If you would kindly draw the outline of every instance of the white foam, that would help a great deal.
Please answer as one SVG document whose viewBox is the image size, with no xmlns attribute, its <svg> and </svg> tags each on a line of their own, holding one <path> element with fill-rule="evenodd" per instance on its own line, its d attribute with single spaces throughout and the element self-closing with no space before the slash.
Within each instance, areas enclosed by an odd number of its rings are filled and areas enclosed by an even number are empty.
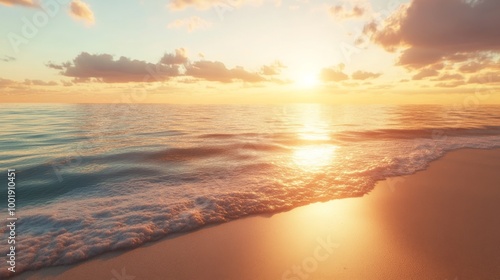
<svg viewBox="0 0 500 280">
<path fill-rule="evenodd" d="M 450 137 L 445 140 L 419 139 L 407 139 L 390 142 L 361 142 L 346 146 L 338 146 L 331 163 L 319 172 L 296 171 L 287 151 L 261 154 L 256 160 L 274 164 L 266 167 L 253 168 L 229 167 L 211 172 L 202 172 L 198 181 L 181 183 L 174 185 L 147 179 L 133 180 L 123 183 L 101 183 L 91 191 L 76 189 L 48 204 L 26 207 L 19 211 L 18 271 L 56 265 L 70 264 L 115 249 L 133 247 L 175 232 L 187 231 L 212 223 L 223 222 L 250 214 L 276 211 L 315 201 L 361 195 L 369 191 L 377 180 L 393 176 L 410 174 L 423 169 L 432 161 L 443 155 L 448 151 L 463 148 L 479 148 L 484 149 L 500 147 L 500 136 L 464 137 Z M 6 255 L 6 250 L 2 249 L 1 254 Z"/>
</svg>

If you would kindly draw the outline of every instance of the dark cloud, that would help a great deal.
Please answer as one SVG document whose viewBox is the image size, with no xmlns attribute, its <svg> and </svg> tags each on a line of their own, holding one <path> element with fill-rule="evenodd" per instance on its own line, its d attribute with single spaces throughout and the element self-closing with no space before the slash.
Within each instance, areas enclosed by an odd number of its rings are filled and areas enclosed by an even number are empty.
<svg viewBox="0 0 500 280">
<path fill-rule="evenodd" d="M 59 65 L 50 63 L 47 66 L 54 69 L 62 70 L 60 73 L 65 76 L 75 78 L 75 81 L 80 82 L 89 81 L 93 79 L 108 83 L 144 82 L 152 82 L 153 78 L 157 81 L 164 81 L 179 75 L 179 70 L 177 65 L 168 65 L 161 63 L 156 64 L 138 60 L 133 60 L 122 56 L 116 60 L 109 54 L 90 54 L 82 51 L 71 63 L 64 63 Z"/>
<path fill-rule="evenodd" d="M 49 68 L 50 68 L 58 70 L 63 70 L 72 66 L 71 62 L 68 62 L 60 64 L 56 64 L 52 62 L 50 62 L 45 65 Z"/>
<path fill-rule="evenodd" d="M 412 77 L 413 80 L 421 80 L 425 78 L 437 76 L 439 75 L 439 72 L 436 70 L 431 68 L 428 68 L 424 69 L 419 72 Z"/>
<path fill-rule="evenodd" d="M 473 61 L 474 62 L 469 62 L 464 64 L 459 67 L 459 71 L 463 73 L 474 73 L 479 71 L 483 69 L 486 66 L 482 63 L 481 63 Z"/>
<path fill-rule="evenodd" d="M 488 52 L 498 53 L 500 49 L 500 1 L 496 0 L 464 1 L 456 0 L 413 0 L 408 5 L 404 6 L 388 19 L 376 30 L 372 23 L 365 26 L 365 33 L 372 33 L 372 39 L 389 51 L 401 50 L 402 53 L 399 60 L 399 64 L 408 68 L 416 69 L 425 67 L 432 64 L 444 61 L 459 62 L 464 62 Z"/>
<path fill-rule="evenodd" d="M 170 65 L 177 65 L 184 64 L 188 62 L 187 52 L 184 48 L 180 48 L 175 50 L 175 54 L 169 54 L 167 53 L 161 58 L 160 63 Z"/>
<path fill-rule="evenodd" d="M 266 82 L 282 82 L 275 78 L 268 79 L 257 72 L 252 72 L 248 71 L 242 67 L 227 68 L 224 63 L 217 61 L 200 60 L 192 62 L 188 59 L 186 50 L 182 48 L 176 50 L 174 54 L 165 54 L 156 64 L 139 60 L 133 60 L 125 57 L 121 57 L 115 60 L 113 56 L 109 54 L 91 54 L 83 52 L 76 57 L 73 61 L 60 64 L 49 62 L 46 66 L 53 69 L 59 70 L 63 76 L 72 77 L 74 82 L 99 82 L 112 83 L 145 82 L 166 81 L 174 77 L 193 78 L 197 80 L 215 81 L 225 83 L 240 81 L 251 83 Z M 285 66 L 280 63 L 271 64 L 275 71 Z"/>
</svg>

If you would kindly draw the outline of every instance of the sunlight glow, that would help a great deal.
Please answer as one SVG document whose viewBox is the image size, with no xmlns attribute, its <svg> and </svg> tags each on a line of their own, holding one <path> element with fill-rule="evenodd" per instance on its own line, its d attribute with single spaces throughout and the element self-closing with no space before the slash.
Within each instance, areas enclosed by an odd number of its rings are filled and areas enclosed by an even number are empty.
<svg viewBox="0 0 500 280">
<path fill-rule="evenodd" d="M 306 73 L 308 74 L 303 74 L 299 77 L 297 78 L 296 82 L 298 86 L 305 88 L 311 88 L 316 86 L 319 84 L 319 80 L 317 74 L 315 73 Z"/>
<path fill-rule="evenodd" d="M 293 160 L 296 165 L 302 169 L 306 171 L 313 172 L 319 172 L 325 167 L 330 165 L 334 157 L 337 147 L 332 145 L 309 145 L 307 146 L 303 146 L 296 149 L 293 154 Z"/>
</svg>

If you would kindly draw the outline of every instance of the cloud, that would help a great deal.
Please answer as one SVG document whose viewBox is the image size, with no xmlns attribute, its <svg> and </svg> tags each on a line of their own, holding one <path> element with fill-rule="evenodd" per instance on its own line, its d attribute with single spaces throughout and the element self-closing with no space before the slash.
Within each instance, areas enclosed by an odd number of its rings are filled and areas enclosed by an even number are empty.
<svg viewBox="0 0 500 280">
<path fill-rule="evenodd" d="M 327 82 L 336 82 L 343 81 L 349 79 L 348 75 L 344 73 L 343 74 L 344 66 L 342 63 L 335 68 L 324 68 L 321 70 L 320 77 L 322 81 Z"/>
<path fill-rule="evenodd" d="M 242 67 L 227 68 L 223 62 L 206 60 L 192 61 L 188 60 L 187 51 L 183 48 L 178 48 L 173 54 L 167 53 L 156 63 L 154 63 L 122 57 L 115 59 L 111 54 L 91 54 L 84 52 L 80 53 L 73 61 L 59 64 L 50 62 L 45 65 L 49 68 L 59 70 L 61 75 L 73 78 L 73 82 L 95 82 L 114 83 L 145 82 L 166 81 L 175 77 L 181 77 L 186 78 L 191 81 L 198 80 L 212 81 L 226 83 L 241 81 L 249 83 L 269 82 L 276 83 L 284 82 L 274 77 L 265 77 L 263 73 L 248 71 Z M 272 66 L 278 68 L 284 67 L 281 63 L 275 62 Z"/>
<path fill-rule="evenodd" d="M 212 24 L 212 23 L 201 18 L 197 16 L 192 16 L 192 17 L 181 19 L 176 20 L 168 24 L 167 27 L 172 29 L 185 28 L 190 32 L 192 32 L 199 29 L 204 29 L 209 28 Z"/>
<path fill-rule="evenodd" d="M 447 73 L 445 74 L 444 74 L 435 79 L 432 80 L 435 81 L 441 81 L 458 80 L 464 80 L 464 76 L 460 74 L 453 74 Z"/>
<path fill-rule="evenodd" d="M 361 71 L 357 71 L 352 74 L 352 79 L 356 80 L 360 80 L 373 79 L 377 78 L 383 74 L 379 73 L 376 73 Z"/>
<path fill-rule="evenodd" d="M 329 8 L 329 13 L 335 18 L 341 20 L 357 18 L 361 18 L 362 17 L 367 13 L 367 9 L 357 4 L 356 4 L 350 8 L 349 8 L 344 5 L 336 5 Z"/>
<path fill-rule="evenodd" d="M 248 71 L 241 67 L 229 69 L 221 62 L 217 61 L 211 61 L 203 60 L 194 62 L 186 66 L 186 75 L 192 77 L 209 81 L 216 81 L 224 83 L 228 83 L 232 82 L 236 80 L 253 83 L 265 81 L 266 79 L 257 73 L 248 72 Z"/>
<path fill-rule="evenodd" d="M 452 88 L 465 85 L 466 83 L 463 81 L 453 81 L 451 82 L 446 82 L 436 83 L 435 86 L 440 87 Z"/>
<path fill-rule="evenodd" d="M 160 63 L 170 65 L 179 65 L 184 64 L 188 62 L 187 52 L 185 48 L 180 48 L 175 50 L 175 54 L 171 54 L 167 53 L 160 59 Z"/>
<path fill-rule="evenodd" d="M 132 60 L 123 56 L 116 60 L 109 54 L 90 54 L 82 51 L 72 62 L 60 64 L 49 63 L 47 66 L 54 69 L 61 70 L 61 74 L 68 77 L 73 77 L 78 82 L 84 82 L 89 81 L 93 78 L 103 82 L 110 83 L 143 82 L 147 81 L 152 82 L 151 76 L 158 81 L 164 81 L 179 75 L 179 70 L 177 65 L 160 63 L 156 64 L 138 60 Z"/>
<path fill-rule="evenodd" d="M 460 66 L 459 71 L 463 73 L 474 73 L 479 71 L 485 67 L 485 65 L 481 63 L 477 62 L 468 62 L 470 63 L 466 63 Z"/>
<path fill-rule="evenodd" d="M 487 72 L 489 73 L 484 73 L 472 76 L 468 81 L 468 83 L 485 84 L 496 83 L 500 83 L 500 77 L 498 74 L 498 72 Z"/>
<path fill-rule="evenodd" d="M 435 63 L 444 62 L 464 62 L 488 52 L 498 53 L 500 49 L 500 12 L 500 1 L 496 0 L 464 1 L 454 0 L 414 0 L 403 6 L 374 31 L 372 26 L 367 26 L 366 32 L 373 32 L 372 40 L 381 45 L 388 51 L 402 51 L 398 64 L 411 69 L 419 69 Z"/>
<path fill-rule="evenodd" d="M 0 4 L 2 4 L 8 6 L 12 6 L 16 5 L 28 7 L 39 7 L 39 5 L 38 1 L 28 0 L 0 0 Z"/>
<path fill-rule="evenodd" d="M 45 65 L 49 68 L 50 68 L 58 70 L 64 70 L 66 68 L 71 67 L 71 63 L 69 62 L 64 63 L 60 64 L 56 64 L 52 62 L 50 62 Z"/>
<path fill-rule="evenodd" d="M 61 84 L 66 87 L 72 86 L 75 85 L 71 82 L 63 80 L 61 80 Z"/>
<path fill-rule="evenodd" d="M 469 60 L 468 62 L 461 64 L 459 68 L 457 69 L 462 73 L 475 73 L 485 69 L 498 70 L 500 70 L 500 59 L 495 59 L 495 57 L 491 56 L 483 56 L 481 57 L 477 57 L 474 59 Z"/>
<path fill-rule="evenodd" d="M 429 68 L 427 68 L 422 70 L 412 77 L 412 80 L 421 80 L 425 78 L 431 77 L 439 75 L 439 72 L 435 69 Z"/>
<path fill-rule="evenodd" d="M 261 67 L 261 74 L 264 75 L 269 76 L 278 75 L 280 74 L 282 69 L 286 68 L 286 66 L 279 61 L 275 61 L 275 62 L 269 65 L 265 65 Z"/>
<path fill-rule="evenodd" d="M 29 89 L 30 86 L 55 86 L 59 85 L 58 83 L 54 81 L 50 81 L 36 80 L 26 79 L 23 81 L 18 81 L 7 79 L 0 78 L 0 89 Z"/>
<path fill-rule="evenodd" d="M 13 80 L 0 78 L 0 88 L 4 88 L 9 87 L 16 84 L 15 80 L 14 82 Z"/>
<path fill-rule="evenodd" d="M 2 57 L 0 57 L 0 61 L 7 62 L 15 61 L 16 59 L 16 58 L 11 56 L 5 55 Z"/>
<path fill-rule="evenodd" d="M 44 82 L 46 81 L 38 80 L 34 80 L 26 79 L 25 78 L 24 85 L 33 86 L 54 86 L 58 85 L 58 83 L 54 81 Z"/>
<path fill-rule="evenodd" d="M 70 5 L 70 15 L 76 19 L 85 21 L 85 22 L 89 24 L 93 24 L 95 21 L 93 12 L 90 8 L 89 5 L 79 0 L 73 0 Z"/>
</svg>

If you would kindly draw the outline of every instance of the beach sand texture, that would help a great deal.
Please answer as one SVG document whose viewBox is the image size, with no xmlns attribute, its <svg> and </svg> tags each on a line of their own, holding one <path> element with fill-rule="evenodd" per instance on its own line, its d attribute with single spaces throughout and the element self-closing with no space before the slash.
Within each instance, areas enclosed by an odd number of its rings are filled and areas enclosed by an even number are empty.
<svg viewBox="0 0 500 280">
<path fill-rule="evenodd" d="M 342 199 L 300 207 L 287 212 L 266 216 L 254 216 L 163 239 L 132 250 L 106 254 L 75 265 L 50 268 L 24 273 L 11 279 L 112 279 L 116 280 L 131 279 L 232 279 L 409 279 L 500 279 L 500 150 L 460 150 L 452 152 L 430 164 L 428 169 L 409 176 L 393 178 L 379 182 L 372 192 L 361 198 Z"/>
</svg>

